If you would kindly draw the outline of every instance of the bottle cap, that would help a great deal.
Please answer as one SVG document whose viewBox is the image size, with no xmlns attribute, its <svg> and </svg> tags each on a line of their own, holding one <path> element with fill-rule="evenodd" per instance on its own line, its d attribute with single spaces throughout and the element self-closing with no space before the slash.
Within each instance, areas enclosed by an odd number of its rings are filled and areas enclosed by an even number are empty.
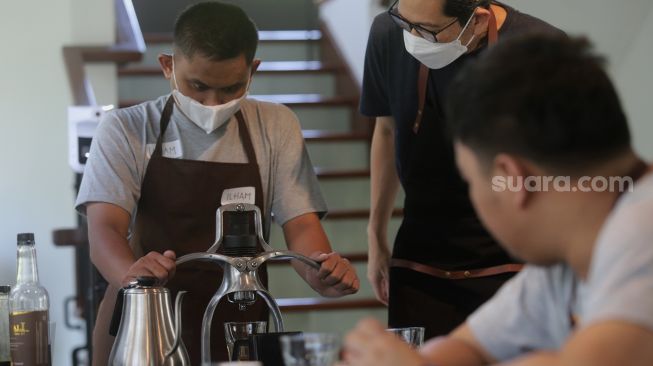
<svg viewBox="0 0 653 366">
<path fill-rule="evenodd" d="M 0 285 L 0 294 L 5 294 L 10 293 L 11 289 L 11 287 L 6 285 Z"/>
<path fill-rule="evenodd" d="M 32 233 L 20 233 L 18 234 L 17 235 L 17 241 L 19 245 L 24 243 L 26 242 L 30 242 L 32 245 L 34 242 L 34 234 Z"/>
</svg>

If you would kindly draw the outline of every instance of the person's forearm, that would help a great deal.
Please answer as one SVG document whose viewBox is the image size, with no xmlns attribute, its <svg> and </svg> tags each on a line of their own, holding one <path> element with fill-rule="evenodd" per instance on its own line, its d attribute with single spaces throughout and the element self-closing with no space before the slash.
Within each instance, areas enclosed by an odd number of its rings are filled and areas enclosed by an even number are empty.
<svg viewBox="0 0 653 366">
<path fill-rule="evenodd" d="M 400 186 L 395 164 L 394 121 L 391 117 L 380 117 L 376 119 L 371 148 L 371 199 L 369 224 L 367 230 L 370 237 L 379 238 L 369 242 L 377 245 L 387 242 L 386 237 L 388 223 L 394 209 L 395 199 Z M 371 244 L 370 250 L 390 250 L 387 248 L 373 248 L 374 244 Z"/>
<path fill-rule="evenodd" d="M 122 286 L 121 282 L 131 266 L 135 261 L 135 257 L 133 252 L 129 246 L 127 239 L 127 233 L 123 232 L 119 229 L 108 226 L 94 220 L 92 215 L 89 216 L 88 230 L 89 234 L 90 254 L 91 260 L 98 269 L 104 278 L 112 285 L 118 287 Z"/>
<path fill-rule="evenodd" d="M 439 337 L 428 342 L 420 349 L 420 353 L 429 361 L 429 365 L 446 366 L 482 366 L 488 364 L 478 352 L 466 342 L 461 340 L 449 337 Z"/>
<path fill-rule="evenodd" d="M 122 237 L 117 233 L 110 230 L 100 230 L 99 232 L 95 231 L 89 238 L 91 245 L 91 259 L 102 275 L 110 284 L 117 287 L 121 287 L 122 280 L 135 260 L 134 254 L 128 244 L 126 238 Z"/>
<path fill-rule="evenodd" d="M 469 325 L 464 323 L 447 336 L 438 337 L 430 340 L 424 346 L 420 348 L 420 352 L 431 364 L 441 366 L 480 366 L 493 364 L 496 360 L 488 353 L 483 348 L 476 338 Z"/>
<path fill-rule="evenodd" d="M 310 213 L 292 219 L 284 224 L 284 236 L 289 250 L 296 252 L 303 255 L 308 256 L 316 252 L 328 253 L 332 251 L 327 237 L 319 221 L 319 217 L 314 213 Z M 306 275 L 305 267 L 301 262 L 295 261 L 291 262 L 296 271 L 302 276 Z"/>
<path fill-rule="evenodd" d="M 308 256 L 315 252 L 330 253 L 332 250 L 327 237 L 320 223 L 319 218 L 316 213 L 310 213 L 299 216 L 290 220 L 283 226 L 285 239 L 289 250 Z"/>
</svg>

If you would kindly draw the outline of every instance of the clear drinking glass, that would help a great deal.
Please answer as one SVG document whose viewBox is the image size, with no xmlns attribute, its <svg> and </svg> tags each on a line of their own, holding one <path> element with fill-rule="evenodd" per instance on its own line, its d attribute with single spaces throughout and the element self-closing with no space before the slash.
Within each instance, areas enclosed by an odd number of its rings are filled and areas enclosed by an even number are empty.
<svg viewBox="0 0 653 366">
<path fill-rule="evenodd" d="M 288 335 L 280 337 L 282 348 L 283 358 L 286 366 L 332 366 L 338 361 L 341 344 L 341 339 L 337 334 L 325 333 L 304 333 L 293 335 Z"/>
<path fill-rule="evenodd" d="M 249 361 L 250 357 L 248 336 L 254 334 L 267 333 L 267 321 L 255 321 L 253 322 L 224 322 L 224 328 L 225 338 L 228 350 L 229 360 L 234 361 Z"/>
<path fill-rule="evenodd" d="M 404 328 L 395 328 L 387 329 L 387 331 L 396 335 L 401 339 L 413 347 L 417 348 L 423 345 L 425 328 L 423 327 L 406 327 Z"/>
</svg>

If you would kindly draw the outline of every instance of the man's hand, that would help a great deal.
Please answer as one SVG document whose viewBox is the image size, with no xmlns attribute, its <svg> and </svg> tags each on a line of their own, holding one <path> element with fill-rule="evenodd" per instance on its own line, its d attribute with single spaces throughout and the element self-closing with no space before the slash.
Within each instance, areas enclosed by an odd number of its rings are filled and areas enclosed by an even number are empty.
<svg viewBox="0 0 653 366">
<path fill-rule="evenodd" d="M 323 296 L 328 297 L 339 297 L 356 293 L 359 290 L 360 282 L 354 268 L 346 258 L 342 258 L 338 253 L 333 252 L 328 254 L 317 252 L 309 256 L 312 259 L 321 264 L 319 272 L 307 266 L 304 277 L 311 287 Z"/>
<path fill-rule="evenodd" d="M 138 259 L 129 269 L 121 282 L 122 286 L 126 287 L 138 277 L 146 276 L 149 277 L 155 277 L 158 284 L 163 285 L 171 278 L 174 276 L 176 265 L 176 254 L 171 250 L 167 250 L 163 254 L 153 251 Z"/>
<path fill-rule="evenodd" d="M 386 331 L 384 327 L 377 321 L 373 319 L 364 319 L 358 323 L 355 329 L 348 334 L 345 338 L 343 348 L 344 363 L 348 366 L 423 366 L 428 364 L 428 360 L 424 358 L 414 349 L 393 334 Z"/>
<path fill-rule="evenodd" d="M 389 297 L 389 270 L 390 254 L 387 248 L 387 243 L 372 243 L 372 236 L 370 236 L 368 240 L 369 244 L 368 248 L 368 260 L 367 277 L 373 288 L 376 296 L 378 300 L 387 306 Z"/>
</svg>

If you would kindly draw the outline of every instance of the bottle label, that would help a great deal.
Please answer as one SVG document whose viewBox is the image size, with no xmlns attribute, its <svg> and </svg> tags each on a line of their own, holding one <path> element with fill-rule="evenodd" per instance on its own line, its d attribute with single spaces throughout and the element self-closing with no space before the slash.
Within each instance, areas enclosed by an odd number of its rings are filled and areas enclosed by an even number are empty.
<svg viewBox="0 0 653 366">
<path fill-rule="evenodd" d="M 42 311 L 16 312 L 11 314 L 10 319 L 10 348 L 13 365 L 18 366 L 50 366 L 50 361 L 48 335 L 48 313 L 46 309 Z"/>
</svg>

